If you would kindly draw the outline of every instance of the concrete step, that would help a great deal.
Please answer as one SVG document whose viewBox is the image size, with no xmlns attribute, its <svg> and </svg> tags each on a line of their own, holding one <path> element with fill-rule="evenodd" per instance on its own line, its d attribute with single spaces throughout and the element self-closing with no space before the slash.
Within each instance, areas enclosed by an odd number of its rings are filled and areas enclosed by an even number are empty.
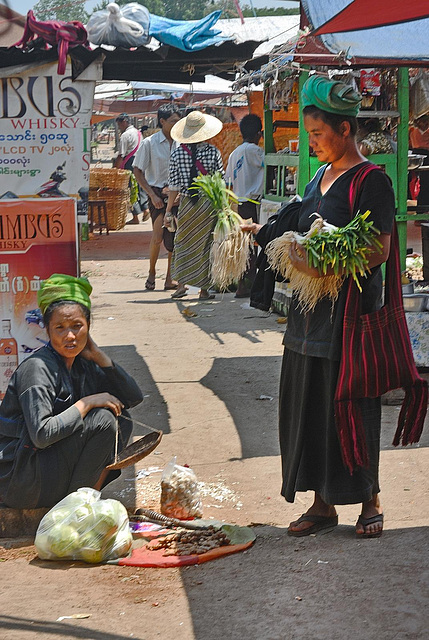
<svg viewBox="0 0 429 640">
<path fill-rule="evenodd" d="M 30 536 L 34 536 L 41 520 L 49 509 L 45 508 L 33 509 L 15 509 L 9 508 L 0 502 L 0 538 L 12 538 Z"/>
</svg>

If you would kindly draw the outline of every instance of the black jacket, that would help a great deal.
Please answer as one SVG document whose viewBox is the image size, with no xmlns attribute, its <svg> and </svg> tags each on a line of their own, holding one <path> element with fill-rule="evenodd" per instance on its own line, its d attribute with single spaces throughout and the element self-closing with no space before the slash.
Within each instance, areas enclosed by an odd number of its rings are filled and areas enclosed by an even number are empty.
<svg viewBox="0 0 429 640">
<path fill-rule="evenodd" d="M 277 213 L 270 217 L 266 225 L 263 226 L 255 237 L 256 242 L 261 248 L 257 258 L 257 273 L 251 290 L 250 301 L 250 306 L 266 311 L 270 309 L 272 298 L 274 293 L 275 281 L 284 281 L 281 275 L 272 271 L 270 267 L 264 250 L 267 244 L 274 239 L 283 235 L 286 231 L 297 230 L 298 219 L 301 206 L 301 202 L 294 201 L 283 204 Z"/>
</svg>

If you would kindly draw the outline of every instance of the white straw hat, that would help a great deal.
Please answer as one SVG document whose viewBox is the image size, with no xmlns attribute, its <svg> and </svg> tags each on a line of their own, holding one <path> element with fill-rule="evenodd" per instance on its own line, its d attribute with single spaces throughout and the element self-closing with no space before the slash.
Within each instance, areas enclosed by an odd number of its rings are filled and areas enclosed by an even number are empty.
<svg viewBox="0 0 429 640">
<path fill-rule="evenodd" d="M 171 129 L 171 137 L 176 141 L 180 143 L 187 143 L 191 144 L 205 141 L 213 137 L 219 133 L 223 127 L 223 123 L 216 117 L 197 111 L 193 111 L 177 122 Z"/>
</svg>

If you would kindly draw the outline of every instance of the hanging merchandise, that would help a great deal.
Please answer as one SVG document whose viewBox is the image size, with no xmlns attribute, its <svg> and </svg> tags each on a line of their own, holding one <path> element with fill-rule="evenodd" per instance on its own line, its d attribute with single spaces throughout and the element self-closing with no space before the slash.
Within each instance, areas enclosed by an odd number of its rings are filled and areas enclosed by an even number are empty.
<svg viewBox="0 0 429 640">
<path fill-rule="evenodd" d="M 150 14 L 147 8 L 140 4 L 133 2 L 120 7 L 115 3 L 109 3 L 105 9 L 93 13 L 87 24 L 88 37 L 91 43 L 98 45 L 108 45 L 128 48 L 146 45 L 152 37 L 164 44 L 170 45 L 185 51 L 200 50 L 212 45 L 216 45 L 232 38 L 221 35 L 220 29 L 212 29 L 221 15 L 221 11 L 215 11 L 199 20 L 174 20 L 161 16 Z"/>
<path fill-rule="evenodd" d="M 40 21 L 36 19 L 32 10 L 28 10 L 25 27 L 22 37 L 14 46 L 22 48 L 25 51 L 32 50 L 34 42 L 43 43 L 46 48 L 57 47 L 58 56 L 57 75 L 64 75 L 66 71 L 67 59 L 69 49 L 79 46 L 89 47 L 87 32 L 83 24 L 78 21 L 65 22 L 61 20 L 52 20 Z"/>
<path fill-rule="evenodd" d="M 298 83 L 294 77 L 290 77 L 273 84 L 269 89 L 269 106 L 271 110 L 283 109 L 287 111 L 290 104 L 294 103 L 298 103 Z"/>
<path fill-rule="evenodd" d="M 120 7 L 115 3 L 108 4 L 105 10 L 97 11 L 91 15 L 87 25 L 88 36 L 90 41 L 96 45 L 106 44 L 112 46 L 129 48 L 142 46 L 148 43 L 150 39 L 149 31 L 150 17 L 149 11 L 143 5 L 133 2 Z"/>
<path fill-rule="evenodd" d="M 381 86 L 380 73 L 374 69 L 362 69 L 360 72 L 360 91 L 363 96 L 379 96 L 381 92 Z"/>
</svg>

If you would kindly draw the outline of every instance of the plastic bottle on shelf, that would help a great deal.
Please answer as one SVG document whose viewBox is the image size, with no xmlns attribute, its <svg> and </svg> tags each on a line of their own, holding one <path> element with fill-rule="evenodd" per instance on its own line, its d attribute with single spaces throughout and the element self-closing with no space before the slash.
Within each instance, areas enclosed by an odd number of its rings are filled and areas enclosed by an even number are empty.
<svg viewBox="0 0 429 640">
<path fill-rule="evenodd" d="M 16 341 L 11 334 L 11 323 L 10 319 L 2 319 L 2 335 L 0 338 L 0 402 L 4 398 L 10 378 L 18 365 L 18 350 Z"/>
</svg>

